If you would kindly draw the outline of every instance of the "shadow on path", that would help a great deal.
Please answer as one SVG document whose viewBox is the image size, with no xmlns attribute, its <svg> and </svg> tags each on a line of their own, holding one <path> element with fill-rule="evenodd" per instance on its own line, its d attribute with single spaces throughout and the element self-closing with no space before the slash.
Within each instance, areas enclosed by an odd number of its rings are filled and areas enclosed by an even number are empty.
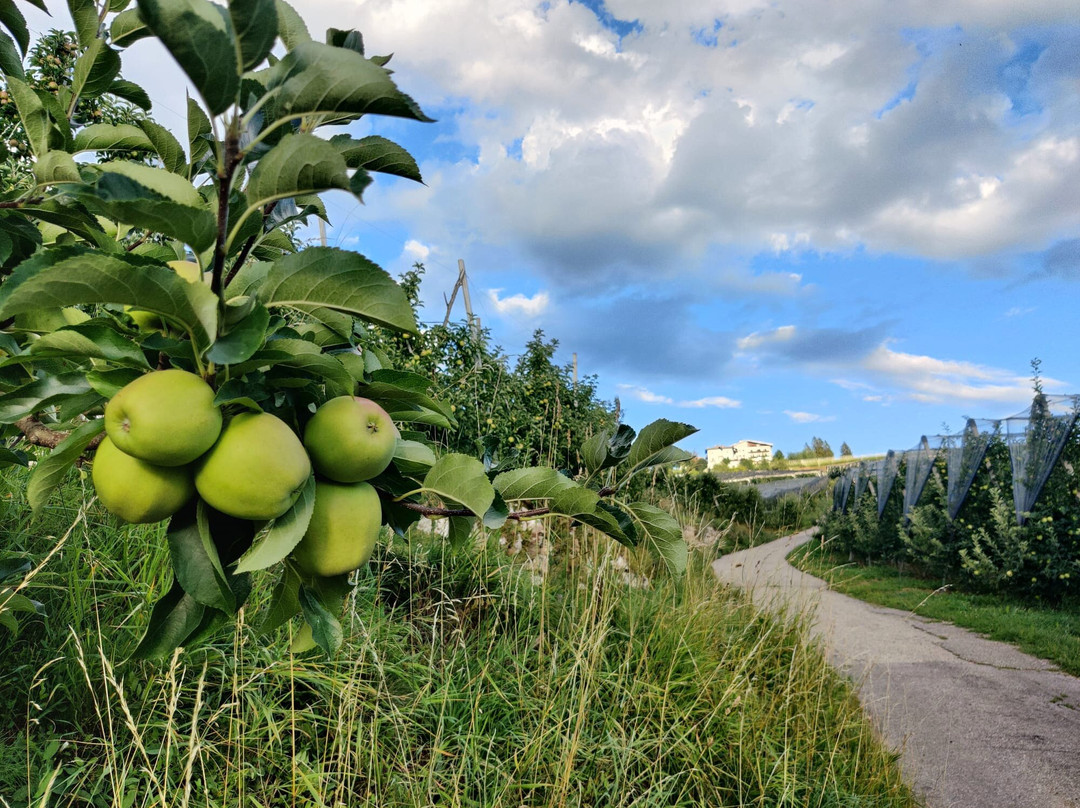
<svg viewBox="0 0 1080 808">
<path fill-rule="evenodd" d="M 718 579 L 747 589 L 761 607 L 793 606 L 814 611 L 813 630 L 825 647 L 831 663 L 856 681 L 861 701 L 891 748 L 901 753 L 901 769 L 930 808 L 1080 808 L 1080 679 L 1064 674 L 1048 662 L 1031 657 L 1006 644 L 988 640 L 951 624 L 931 621 L 903 611 L 872 605 L 829 590 L 824 582 L 795 569 L 784 559 L 792 549 L 814 538 L 811 530 L 717 559 L 713 566 Z"/>
</svg>

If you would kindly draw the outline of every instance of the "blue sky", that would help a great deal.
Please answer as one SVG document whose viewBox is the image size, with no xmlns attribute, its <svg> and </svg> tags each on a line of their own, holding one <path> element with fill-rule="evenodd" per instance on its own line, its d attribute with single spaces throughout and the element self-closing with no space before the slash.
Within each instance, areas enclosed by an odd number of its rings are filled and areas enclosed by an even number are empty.
<svg viewBox="0 0 1080 808">
<path fill-rule="evenodd" d="M 314 33 L 331 26 L 360 28 L 371 53 L 394 53 L 395 78 L 438 123 L 369 120 L 352 126 L 354 134 L 380 133 L 409 147 L 421 164 L 426 186 L 380 177 L 359 206 L 343 195 L 331 198 L 331 243 L 361 251 L 396 275 L 420 259 L 429 269 L 423 289 L 429 319 L 439 321 L 461 257 L 468 267 L 475 310 L 508 353 L 515 354 L 537 327 L 560 341 L 560 360 L 577 353 L 581 373 L 597 374 L 604 398 L 618 398 L 634 427 L 660 417 L 691 422 L 702 430 L 683 445 L 696 451 L 748 437 L 797 451 L 815 435 L 860 454 L 912 447 L 921 435 L 961 429 L 964 417 L 1001 417 L 1022 410 L 1030 400 L 1030 359 L 1040 357 L 1047 391 L 1080 394 L 1077 305 L 1080 279 L 1080 21 L 1073 2 L 966 0 L 944 4 L 913 0 L 843 4 L 831 1 L 567 0 L 294 0 Z M 153 63 L 158 120 L 182 128 L 183 100 L 151 47 L 139 42 L 125 57 L 126 73 Z"/>
</svg>

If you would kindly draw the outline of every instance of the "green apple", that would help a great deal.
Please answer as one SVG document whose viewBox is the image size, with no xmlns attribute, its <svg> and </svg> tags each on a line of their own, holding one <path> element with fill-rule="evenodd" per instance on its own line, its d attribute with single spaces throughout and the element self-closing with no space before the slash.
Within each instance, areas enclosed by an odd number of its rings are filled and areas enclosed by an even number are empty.
<svg viewBox="0 0 1080 808">
<path fill-rule="evenodd" d="M 343 574 L 358 568 L 368 561 L 376 544 L 381 524 L 382 511 L 378 493 L 369 483 L 342 484 L 321 480 L 316 483 L 314 508 L 307 531 L 292 553 L 296 565 L 302 572 L 326 577 Z"/>
<path fill-rule="evenodd" d="M 156 465 L 169 466 L 186 465 L 204 454 L 216 441 L 222 429 L 222 416 L 220 408 L 214 404 L 215 392 L 200 376 L 178 369 L 169 369 L 145 374 L 122 388 L 107 404 L 105 410 L 105 429 L 110 439 L 123 452 Z"/>
<path fill-rule="evenodd" d="M 99 499 L 109 512 L 130 523 L 148 523 L 157 522 L 175 513 L 193 496 L 195 489 L 190 469 L 185 467 L 167 467 L 154 465 L 124 453 L 106 436 L 94 454 L 91 477 Z"/>
<path fill-rule="evenodd" d="M 167 265 L 188 282 L 195 283 L 203 282 L 209 284 L 212 276 L 209 272 L 203 274 L 198 264 L 191 261 L 181 260 L 167 261 Z"/>
<path fill-rule="evenodd" d="M 354 483 L 372 479 L 386 469 L 392 459 L 399 433 L 389 415 L 376 403 L 368 399 L 349 396 L 342 396 L 330 400 L 320 407 L 307 424 L 304 434 L 304 442 L 317 473 L 337 482 Z"/>
<path fill-rule="evenodd" d="M 225 426 L 218 440 L 196 466 L 195 483 L 200 496 L 214 508 L 228 515 L 251 520 L 265 520 L 279 517 L 292 507 L 311 473 L 311 463 L 300 440 L 285 422 L 271 414 L 246 412 L 234 416 Z"/>
</svg>

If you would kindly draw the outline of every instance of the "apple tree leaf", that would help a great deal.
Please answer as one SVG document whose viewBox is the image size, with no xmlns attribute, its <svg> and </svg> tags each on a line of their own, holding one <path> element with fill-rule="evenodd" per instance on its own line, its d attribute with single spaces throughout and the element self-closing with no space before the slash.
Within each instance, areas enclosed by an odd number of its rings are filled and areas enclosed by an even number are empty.
<svg viewBox="0 0 1080 808">
<path fill-rule="evenodd" d="M 229 12 L 240 48 L 241 62 L 241 69 L 245 71 L 250 70 L 265 60 L 274 44 L 278 34 L 278 20 L 275 0 L 233 0 L 229 4 Z"/>
<path fill-rule="evenodd" d="M 284 257 L 274 262 L 259 290 L 259 298 L 267 307 L 320 306 L 350 313 L 372 322 L 402 331 L 415 333 L 417 328 L 413 311 L 403 291 L 385 271 L 358 253 L 327 247 L 314 247 Z"/>
<path fill-rule="evenodd" d="M 297 44 L 271 70 L 267 85 L 268 92 L 274 95 L 274 104 L 278 117 L 290 119 L 313 115 L 347 119 L 365 114 L 378 114 L 403 117 L 426 122 L 430 121 L 413 99 L 399 90 L 391 79 L 388 71 L 374 61 L 365 58 L 353 50 L 310 41 Z"/>
<path fill-rule="evenodd" d="M 645 427 L 639 432 L 630 449 L 627 460 L 631 468 L 631 473 L 652 466 L 675 461 L 680 458 L 673 453 L 664 451 L 680 440 L 697 432 L 697 428 L 687 424 L 658 419 Z"/>
<path fill-rule="evenodd" d="M 383 137 L 372 135 L 356 140 L 347 135 L 336 135 L 328 142 L 340 152 L 349 169 L 360 169 L 394 175 L 421 182 L 422 178 L 418 165 L 410 153 L 399 145 Z"/>
<path fill-rule="evenodd" d="M 58 375 L 48 375 L 0 396 L 0 423 L 14 423 L 21 418 L 70 398 L 79 397 L 91 392 L 92 388 L 84 373 L 70 373 Z"/>
<path fill-rule="evenodd" d="M 91 443 L 104 429 L 104 419 L 95 419 L 79 427 L 71 433 L 44 458 L 37 463 L 28 482 L 26 495 L 32 511 L 36 516 L 55 490 L 61 485 L 68 471 Z"/>
<path fill-rule="evenodd" d="M 450 453 L 440 458 L 426 474 L 422 484 L 422 490 L 435 494 L 445 501 L 459 503 L 474 514 L 482 516 L 487 513 L 495 498 L 495 492 L 485 473 L 483 465 L 479 460 L 462 454 Z"/>
<path fill-rule="evenodd" d="M 112 255 L 77 247 L 59 247 L 41 251 L 19 265 L 0 288 L 0 319 L 42 308 L 94 303 L 127 305 L 155 313 L 186 331 L 200 351 L 207 347 L 216 331 L 218 299 L 205 284 L 187 282 L 174 271 L 160 263 L 128 254 Z"/>
<path fill-rule="evenodd" d="M 330 657 L 335 655 L 343 640 L 343 631 L 336 615 L 327 608 L 319 594 L 303 584 L 298 591 L 298 599 L 305 619 L 312 631 L 312 636 L 316 644 Z"/>
<path fill-rule="evenodd" d="M 117 149 L 130 150 L 134 149 L 155 150 L 153 145 L 143 129 L 130 124 L 114 124 L 99 123 L 85 127 L 76 134 L 74 139 L 75 153 L 104 150 Z"/>
<path fill-rule="evenodd" d="M 167 536 L 174 572 L 184 591 L 201 603 L 228 612 L 235 611 L 235 596 L 226 578 L 225 572 L 211 533 L 209 517 L 206 504 L 199 500 L 174 515 L 170 521 L 167 532 Z"/>
<path fill-rule="evenodd" d="M 397 439 L 392 461 L 403 474 L 419 474 L 426 473 L 436 462 L 436 457 L 431 447 L 427 444 L 417 441 Z"/>
<path fill-rule="evenodd" d="M 299 542 L 307 530 L 315 504 L 315 479 L 313 474 L 302 489 L 298 499 L 291 509 L 281 516 L 269 522 L 257 534 L 250 548 L 239 560 L 236 567 L 237 574 L 267 568 L 285 559 Z"/>
<path fill-rule="evenodd" d="M 114 328 L 99 321 L 68 326 L 44 335 L 30 344 L 28 355 L 41 358 L 94 358 L 115 364 L 150 369 L 143 350 Z"/>
<path fill-rule="evenodd" d="M 109 31 L 111 43 L 116 47 L 124 48 L 139 40 L 153 35 L 150 29 L 146 24 L 137 8 L 131 8 L 123 11 L 116 15 L 111 22 Z"/>
<path fill-rule="evenodd" d="M 582 446 L 582 457 L 590 474 L 617 465 L 627 457 L 636 434 L 632 428 L 625 424 L 619 424 L 616 429 L 603 431 L 590 437 Z"/>
<path fill-rule="evenodd" d="M 18 45 L 21 53 L 25 55 L 29 47 L 30 37 L 26 19 L 13 2 L 0 3 L 0 21 L 11 33 Z"/>
<path fill-rule="evenodd" d="M 182 646 L 200 628 L 208 608 L 186 592 L 179 582 L 175 581 L 170 590 L 154 604 L 149 623 L 141 640 L 131 656 L 137 659 L 160 659 L 168 656 L 177 648 Z"/>
<path fill-rule="evenodd" d="M 150 29 L 164 44 L 202 96 L 211 114 L 218 115 L 226 111 L 237 99 L 240 86 L 240 68 L 237 57 L 238 50 L 232 22 L 226 10 L 206 0 L 137 0 L 140 15 Z"/>
<path fill-rule="evenodd" d="M 669 513 L 651 504 L 637 502 L 627 505 L 637 525 L 637 529 L 643 540 L 642 544 L 648 548 L 652 554 L 662 560 L 670 573 L 677 576 L 685 572 L 688 560 L 688 549 L 679 524 Z"/>
</svg>

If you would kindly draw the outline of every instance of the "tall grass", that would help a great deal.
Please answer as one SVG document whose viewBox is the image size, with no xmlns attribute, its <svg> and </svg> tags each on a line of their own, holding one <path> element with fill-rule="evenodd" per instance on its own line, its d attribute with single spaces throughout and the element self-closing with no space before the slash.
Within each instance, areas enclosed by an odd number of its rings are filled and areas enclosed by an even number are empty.
<svg viewBox="0 0 1080 808">
<path fill-rule="evenodd" d="M 432 806 L 912 806 L 890 755 L 880 746 L 853 696 L 808 639 L 804 620 L 774 621 L 716 582 L 703 558 L 695 554 L 689 573 L 679 583 L 657 578 L 646 588 L 629 588 L 613 561 L 626 550 L 581 533 L 577 553 L 561 555 L 545 584 L 537 585 L 494 546 L 462 554 L 419 540 L 384 547 L 360 577 L 346 616 L 346 644 L 336 659 L 288 656 L 289 631 L 260 639 L 245 618 L 207 647 L 179 652 L 164 664 L 122 662 L 146 616 L 145 601 L 167 576 L 166 553 L 159 529 L 115 528 L 94 508 L 57 508 L 41 526 L 28 529 L 11 505 L 4 521 L 14 544 L 40 556 L 73 524 L 65 545 L 35 581 L 36 594 L 48 603 L 49 616 L 27 625 L 18 639 L 0 635 L 3 704 L 16 704 L 16 721 L 0 726 L 0 794 L 10 806 Z"/>
</svg>

